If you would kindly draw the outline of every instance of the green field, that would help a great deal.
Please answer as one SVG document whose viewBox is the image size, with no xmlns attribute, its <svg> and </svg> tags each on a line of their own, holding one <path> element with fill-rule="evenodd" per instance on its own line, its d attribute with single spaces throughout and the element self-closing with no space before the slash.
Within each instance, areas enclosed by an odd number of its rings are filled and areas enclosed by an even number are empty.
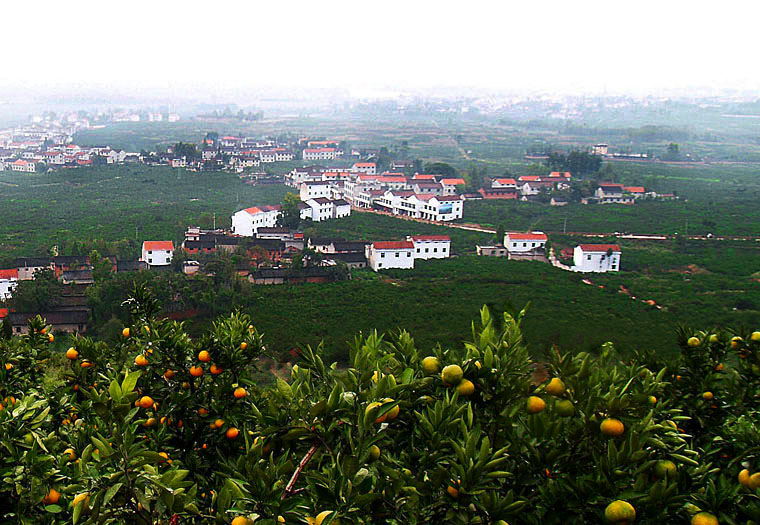
<svg viewBox="0 0 760 525">
<path fill-rule="evenodd" d="M 139 257 L 139 245 L 144 240 L 168 239 L 179 240 L 187 226 L 204 221 L 211 227 L 215 213 L 217 227 L 229 227 L 231 214 L 246 206 L 280 203 L 287 190 L 283 185 L 245 185 L 234 174 L 217 172 L 190 172 L 180 169 L 137 165 L 66 169 L 49 174 L 21 174 L 0 171 L 0 198 L 3 204 L 0 214 L 0 248 L 4 259 L 45 254 L 56 244 L 63 249 L 79 241 L 98 239 L 110 241 L 130 240 L 134 257 Z"/>
</svg>

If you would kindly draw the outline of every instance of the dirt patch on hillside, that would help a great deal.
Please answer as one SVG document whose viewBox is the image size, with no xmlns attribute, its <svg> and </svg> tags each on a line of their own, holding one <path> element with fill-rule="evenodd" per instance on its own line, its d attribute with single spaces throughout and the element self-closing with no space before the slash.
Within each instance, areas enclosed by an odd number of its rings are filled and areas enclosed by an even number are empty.
<svg viewBox="0 0 760 525">
<path fill-rule="evenodd" d="M 709 271 L 694 264 L 691 264 L 684 267 L 678 269 L 670 270 L 670 271 L 685 275 L 703 275 L 713 273 Z"/>
</svg>

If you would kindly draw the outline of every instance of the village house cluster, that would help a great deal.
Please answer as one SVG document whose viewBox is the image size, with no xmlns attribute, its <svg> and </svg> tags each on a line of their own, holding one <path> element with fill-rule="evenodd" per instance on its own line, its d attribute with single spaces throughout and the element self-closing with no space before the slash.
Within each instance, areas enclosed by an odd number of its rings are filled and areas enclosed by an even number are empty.
<svg viewBox="0 0 760 525">
<path fill-rule="evenodd" d="M 494 245 L 476 245 L 476 252 L 478 256 L 505 257 L 511 260 L 528 260 L 544 262 L 550 262 L 556 267 L 569 271 L 585 273 L 599 273 L 615 271 L 620 271 L 621 254 L 622 250 L 618 244 L 580 244 L 572 250 L 563 250 L 561 255 L 571 257 L 573 261 L 572 266 L 561 263 L 554 257 L 552 249 L 547 253 L 548 236 L 544 232 L 538 231 L 531 232 L 505 232 L 502 244 Z"/>
</svg>

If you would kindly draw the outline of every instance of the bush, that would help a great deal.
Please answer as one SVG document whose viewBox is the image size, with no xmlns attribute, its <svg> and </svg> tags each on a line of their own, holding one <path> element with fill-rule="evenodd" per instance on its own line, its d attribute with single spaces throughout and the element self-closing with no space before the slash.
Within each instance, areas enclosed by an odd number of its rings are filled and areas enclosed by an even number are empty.
<svg viewBox="0 0 760 525">
<path fill-rule="evenodd" d="M 759 519 L 758 492 L 736 481 L 740 470 L 757 471 L 760 332 L 735 334 L 678 329 L 679 358 L 670 363 L 649 352 L 623 361 L 609 342 L 598 355 L 554 353 L 542 362 L 532 362 L 520 331 L 525 310 L 494 315 L 485 307 L 467 342 L 456 348 L 418 348 L 409 333 L 358 335 L 351 343 L 347 367 L 325 364 L 322 346 L 301 348 L 298 362 L 287 373 L 270 367 L 264 340 L 247 315 L 236 313 L 216 321 L 204 336 L 189 338 L 182 323 L 157 319 L 158 304 L 142 286 L 127 303 L 133 320 L 114 344 L 72 336 L 67 357 L 52 354 L 45 321 L 32 318 L 27 335 L 0 341 L 0 446 L 0 502 L 4 523 L 228 523 L 239 516 L 261 523 L 304 523 L 320 514 L 324 523 L 529 523 L 600 523 L 610 502 L 623 499 L 635 508 L 637 523 L 684 523 L 699 511 L 711 512 L 727 523 Z M 57 383 L 42 377 L 51 360 L 67 360 Z M 274 373 L 271 385 L 253 381 Z"/>
</svg>

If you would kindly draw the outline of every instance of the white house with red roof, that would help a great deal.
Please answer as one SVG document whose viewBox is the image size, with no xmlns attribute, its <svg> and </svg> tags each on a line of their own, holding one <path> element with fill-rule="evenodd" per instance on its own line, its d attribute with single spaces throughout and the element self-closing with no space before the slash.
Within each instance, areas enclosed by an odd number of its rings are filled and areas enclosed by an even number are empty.
<svg viewBox="0 0 760 525">
<path fill-rule="evenodd" d="M 368 265 L 375 271 L 393 268 L 406 269 L 413 269 L 415 257 L 414 255 L 415 247 L 413 241 L 376 241 L 369 245 L 366 250 L 367 255 Z"/>
<path fill-rule="evenodd" d="M 376 163 L 372 162 L 362 162 L 358 163 L 354 163 L 351 168 L 351 171 L 355 173 L 362 173 L 370 175 L 374 175 L 377 173 L 376 168 Z"/>
<path fill-rule="evenodd" d="M 36 172 L 36 166 L 35 162 L 19 159 L 14 162 L 10 163 L 10 166 L 12 171 L 32 173 Z"/>
<path fill-rule="evenodd" d="M 6 300 L 10 299 L 13 292 L 18 284 L 18 269 L 15 268 L 11 269 L 0 269 L 0 300 Z"/>
<path fill-rule="evenodd" d="M 280 205 L 251 207 L 239 211 L 232 215 L 232 226 L 231 230 L 233 234 L 244 236 L 253 236 L 257 233 L 257 229 L 261 227 L 275 227 L 280 214 Z"/>
<path fill-rule="evenodd" d="M 514 178 L 498 178 L 492 180 L 491 188 L 517 188 L 517 183 Z"/>
<path fill-rule="evenodd" d="M 424 260 L 438 258 L 446 258 L 450 256 L 450 247 L 451 241 L 449 235 L 416 235 L 414 236 L 407 236 L 407 240 L 412 242 L 414 246 L 414 258 Z"/>
<path fill-rule="evenodd" d="M 506 232 L 504 239 L 504 247 L 509 251 L 510 255 L 533 252 L 543 252 L 545 248 L 548 239 L 545 233 L 538 231 L 528 233 L 518 232 Z"/>
<path fill-rule="evenodd" d="M 621 251 L 620 245 L 614 244 L 582 244 L 575 247 L 573 254 L 574 265 L 573 270 L 579 272 L 600 272 L 619 271 L 620 267 Z"/>
<path fill-rule="evenodd" d="M 174 250 L 174 246 L 172 241 L 144 241 L 142 245 L 142 256 L 141 261 L 145 262 L 149 267 L 154 266 L 168 266 L 171 262 Z"/>
<path fill-rule="evenodd" d="M 443 178 L 439 181 L 443 188 L 443 195 L 453 195 L 457 194 L 458 189 L 463 188 L 467 184 L 463 178 Z"/>
<path fill-rule="evenodd" d="M 623 189 L 624 192 L 631 195 L 636 199 L 640 198 L 645 196 L 645 188 L 642 186 L 624 186 Z"/>
<path fill-rule="evenodd" d="M 436 221 L 447 222 L 462 218 L 463 214 L 463 201 L 460 195 L 450 195 L 446 196 L 433 196 L 422 205 L 421 218 Z"/>
</svg>

